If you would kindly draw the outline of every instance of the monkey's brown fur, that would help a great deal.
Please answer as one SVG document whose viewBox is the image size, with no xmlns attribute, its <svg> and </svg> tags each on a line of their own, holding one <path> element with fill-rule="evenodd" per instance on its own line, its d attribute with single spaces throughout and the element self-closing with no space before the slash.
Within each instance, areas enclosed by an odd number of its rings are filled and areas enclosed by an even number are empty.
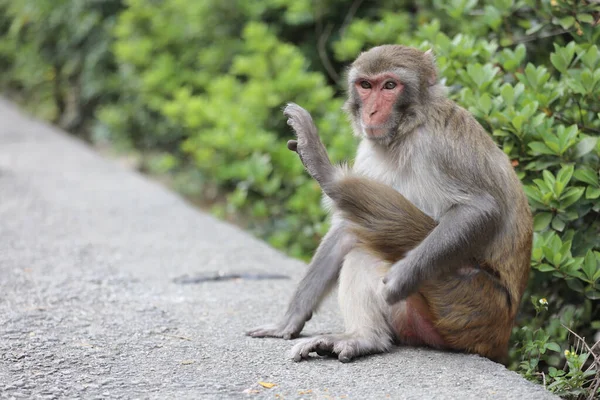
<svg viewBox="0 0 600 400">
<path fill-rule="evenodd" d="M 510 250 L 491 260 L 473 260 L 473 264 L 467 265 L 447 276 L 424 282 L 418 292 L 426 302 L 435 327 L 449 348 L 478 354 L 503 363 L 507 354 L 508 342 L 516 313 L 528 274 L 517 270 L 528 272 L 531 247 L 531 230 L 525 222 L 523 230 L 498 245 Z M 422 212 L 395 190 L 386 185 L 360 177 L 348 175 L 333 184 L 329 193 L 336 206 L 352 224 L 350 228 L 359 240 L 359 244 L 383 259 L 392 262 L 402 259 L 405 253 L 418 245 L 437 224 L 434 220 Z M 521 211 L 525 217 L 531 212 L 526 208 Z M 508 288 L 518 288 L 511 292 Z"/>
</svg>

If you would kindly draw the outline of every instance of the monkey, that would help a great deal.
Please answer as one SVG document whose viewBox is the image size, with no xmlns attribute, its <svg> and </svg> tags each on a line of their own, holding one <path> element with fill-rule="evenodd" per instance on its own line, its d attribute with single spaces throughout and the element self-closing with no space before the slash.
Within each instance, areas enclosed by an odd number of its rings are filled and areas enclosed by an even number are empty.
<svg viewBox="0 0 600 400">
<path fill-rule="evenodd" d="M 439 81 L 434 54 L 401 45 L 382 45 L 361 53 L 348 70 L 348 96 L 343 108 L 360 140 L 352 168 L 332 164 L 310 114 L 300 106 L 290 102 L 283 111 L 297 138 L 288 142 L 288 148 L 296 152 L 307 171 L 318 183 L 331 207 L 331 225 L 317 249 L 280 322 L 257 327 L 245 333 L 253 337 L 296 338 L 330 290 L 338 283 L 338 298 L 346 332 L 301 339 L 291 350 L 292 360 L 299 361 L 311 358 L 310 354 L 334 357 L 345 363 L 361 356 L 389 351 L 393 345 L 423 346 L 437 349 L 477 354 L 497 362 L 506 362 L 509 338 L 529 276 L 533 223 L 528 201 L 509 159 L 471 114 L 448 97 L 444 85 Z"/>
</svg>

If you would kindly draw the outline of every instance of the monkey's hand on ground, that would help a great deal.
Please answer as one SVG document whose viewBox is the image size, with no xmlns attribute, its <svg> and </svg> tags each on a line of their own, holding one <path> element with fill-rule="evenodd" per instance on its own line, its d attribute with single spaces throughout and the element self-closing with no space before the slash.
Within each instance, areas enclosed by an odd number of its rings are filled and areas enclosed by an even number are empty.
<svg viewBox="0 0 600 400">
<path fill-rule="evenodd" d="M 293 315 L 284 317 L 284 319 L 278 323 L 274 324 L 268 324 L 256 327 L 246 332 L 247 337 L 248 336 L 260 338 L 267 337 L 281 338 L 288 340 L 298 337 L 308 319 Z"/>
<path fill-rule="evenodd" d="M 394 264 L 383 280 L 384 285 L 383 290 L 384 297 L 387 303 L 391 305 L 403 300 L 404 300 L 416 291 L 418 287 L 418 282 L 406 260 L 402 260 Z"/>
<path fill-rule="evenodd" d="M 289 103 L 284 110 L 284 115 L 288 117 L 287 123 L 294 129 L 298 140 L 289 140 L 287 144 L 289 149 L 296 152 L 299 156 L 301 161 L 311 176 L 316 179 L 321 186 L 326 185 L 333 178 L 334 172 L 334 168 L 330 161 L 326 150 L 318 135 L 317 129 L 309 112 L 295 103 Z"/>
</svg>

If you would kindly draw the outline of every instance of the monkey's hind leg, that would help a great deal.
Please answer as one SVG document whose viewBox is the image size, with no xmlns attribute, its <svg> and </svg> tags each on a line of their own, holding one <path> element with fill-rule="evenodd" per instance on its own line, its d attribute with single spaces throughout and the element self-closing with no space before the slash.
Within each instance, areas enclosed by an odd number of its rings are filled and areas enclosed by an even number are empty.
<svg viewBox="0 0 600 400">
<path fill-rule="evenodd" d="M 378 259 L 358 247 L 347 255 L 340 274 L 339 289 L 339 301 L 346 328 L 345 333 L 318 336 L 313 338 L 304 339 L 294 346 L 291 352 L 292 358 L 296 361 L 309 358 L 309 353 L 315 352 L 320 355 L 336 356 L 341 362 L 348 362 L 357 357 L 370 354 L 381 353 L 389 350 L 393 342 L 392 333 L 388 321 L 391 309 L 382 296 L 382 278 L 389 267 L 389 263 Z"/>
<path fill-rule="evenodd" d="M 444 278 L 426 282 L 421 288 L 421 292 L 428 303 L 434 324 L 436 329 L 443 338 L 448 347 L 461 351 L 478 354 L 498 362 L 505 362 L 508 351 L 508 344 L 514 320 L 509 294 L 497 278 L 478 268 L 463 268 L 452 275 Z"/>
</svg>

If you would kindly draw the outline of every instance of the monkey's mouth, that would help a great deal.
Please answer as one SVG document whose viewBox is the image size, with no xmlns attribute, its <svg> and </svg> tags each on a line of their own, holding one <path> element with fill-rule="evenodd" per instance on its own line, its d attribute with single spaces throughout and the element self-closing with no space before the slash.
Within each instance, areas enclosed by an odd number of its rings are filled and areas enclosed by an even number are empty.
<svg viewBox="0 0 600 400">
<path fill-rule="evenodd" d="M 390 129 L 390 127 L 386 125 L 362 125 L 363 131 L 367 137 L 374 138 L 378 138 L 382 137 L 387 136 L 388 133 Z"/>
</svg>

